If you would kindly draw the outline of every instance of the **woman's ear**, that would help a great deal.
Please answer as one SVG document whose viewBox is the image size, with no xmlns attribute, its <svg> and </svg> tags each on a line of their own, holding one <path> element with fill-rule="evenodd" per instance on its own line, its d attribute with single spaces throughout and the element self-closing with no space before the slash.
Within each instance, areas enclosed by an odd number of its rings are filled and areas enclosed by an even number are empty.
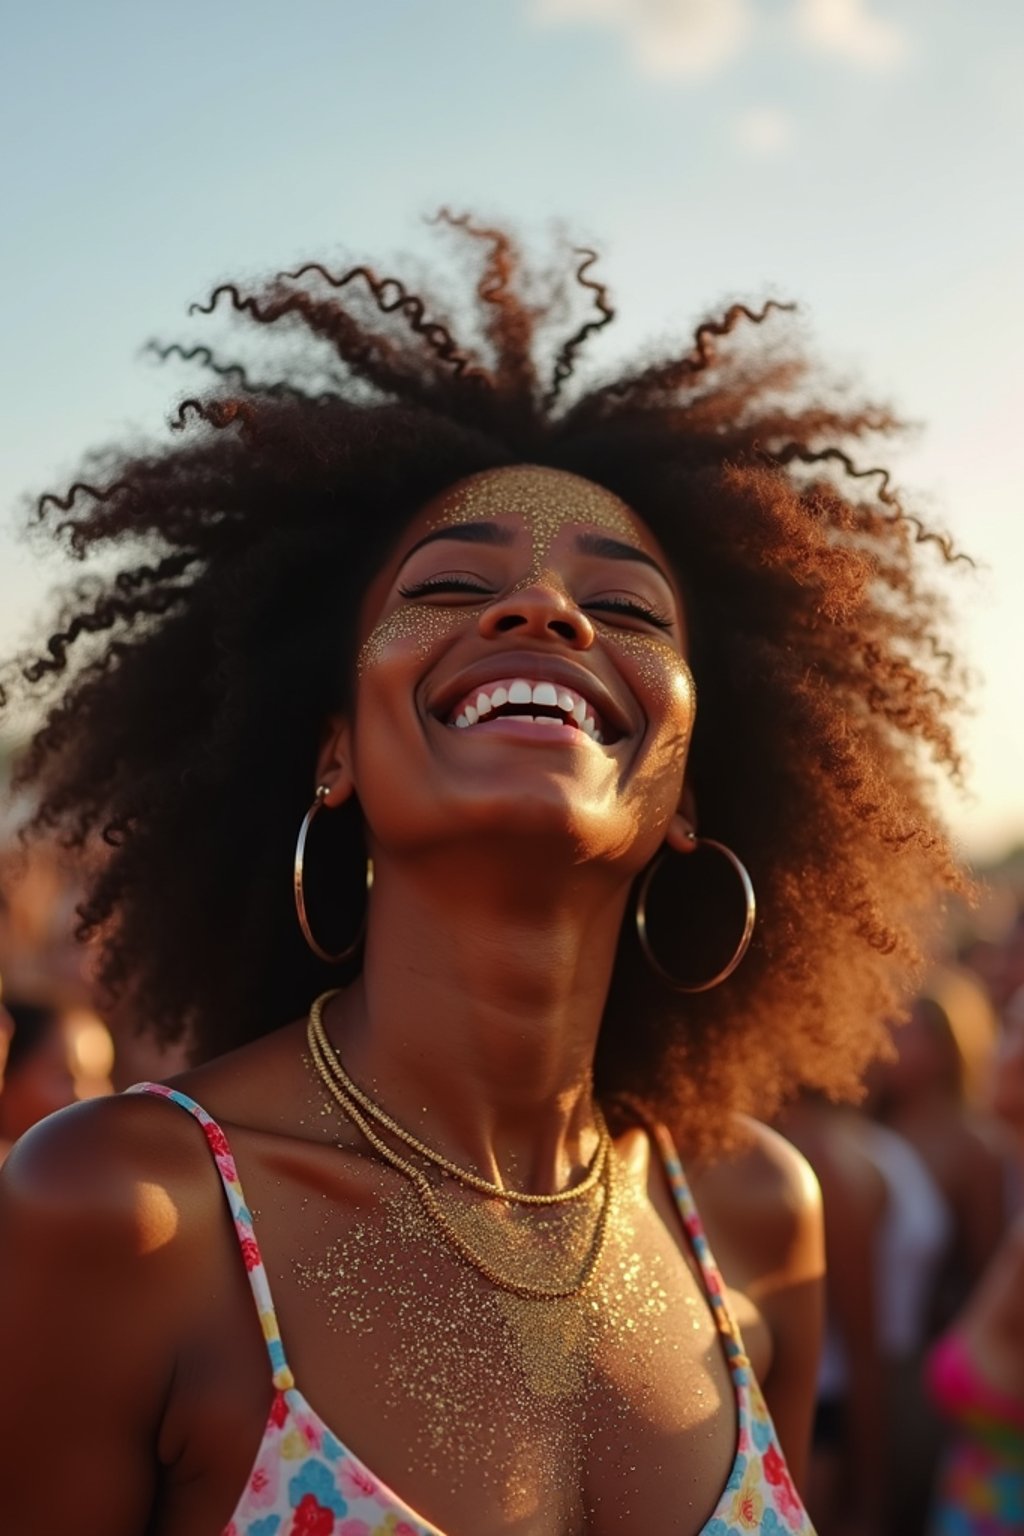
<svg viewBox="0 0 1024 1536">
<path fill-rule="evenodd" d="M 683 854 L 693 852 L 697 846 L 695 798 L 689 783 L 684 785 L 679 807 L 672 817 L 666 832 L 665 842 L 672 851 Z"/>
<path fill-rule="evenodd" d="M 325 785 L 328 791 L 323 803 L 330 808 L 336 808 L 351 798 L 355 791 L 352 769 L 352 747 L 350 722 L 343 716 L 334 716 L 327 722 L 317 760 L 316 786 Z"/>
</svg>

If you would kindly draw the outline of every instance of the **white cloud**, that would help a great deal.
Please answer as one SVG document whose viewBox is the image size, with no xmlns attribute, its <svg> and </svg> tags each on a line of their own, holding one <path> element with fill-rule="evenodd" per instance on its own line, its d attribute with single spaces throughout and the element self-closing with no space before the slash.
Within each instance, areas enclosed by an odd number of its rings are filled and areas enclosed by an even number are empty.
<svg viewBox="0 0 1024 1536">
<path fill-rule="evenodd" d="M 867 68 L 884 69 L 900 63 L 907 51 L 906 33 L 895 23 L 873 14 L 867 8 L 868 0 L 796 0 L 794 20 L 797 35 L 806 45 L 819 50 L 836 53 Z"/>
<path fill-rule="evenodd" d="M 647 75 L 666 78 L 693 77 L 712 73 L 739 52 L 751 32 L 754 20 L 751 0 L 534 0 L 532 9 L 535 20 L 550 24 L 577 22 L 603 24 L 622 34 L 638 67 Z"/>
<path fill-rule="evenodd" d="M 623 39 L 635 65 L 646 75 L 667 78 L 691 78 L 711 74 L 731 61 L 751 40 L 757 22 L 769 20 L 762 0 L 528 0 L 531 19 L 545 25 L 599 25 L 617 33 Z M 903 27 L 869 9 L 877 0 L 790 0 L 787 24 L 791 36 L 813 51 L 828 52 L 867 69 L 884 70 L 900 63 L 908 50 L 908 39 Z"/>
<path fill-rule="evenodd" d="M 772 107 L 762 107 L 749 110 L 736 119 L 733 125 L 733 137 L 736 144 L 744 153 L 760 158 L 770 158 L 781 154 L 790 147 L 795 137 L 795 124 L 792 116 L 781 109 Z"/>
</svg>

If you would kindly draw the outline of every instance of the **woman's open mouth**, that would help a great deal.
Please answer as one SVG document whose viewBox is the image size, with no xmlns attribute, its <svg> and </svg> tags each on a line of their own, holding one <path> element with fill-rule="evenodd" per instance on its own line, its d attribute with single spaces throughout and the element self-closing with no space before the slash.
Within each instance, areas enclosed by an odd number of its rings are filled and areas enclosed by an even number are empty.
<svg viewBox="0 0 1024 1536">
<path fill-rule="evenodd" d="M 545 680 L 533 680 L 522 676 L 493 681 L 472 690 L 462 697 L 448 715 L 445 724 L 462 731 L 505 720 L 518 720 L 585 735 L 600 745 L 617 738 L 587 698 L 572 688 Z"/>
</svg>

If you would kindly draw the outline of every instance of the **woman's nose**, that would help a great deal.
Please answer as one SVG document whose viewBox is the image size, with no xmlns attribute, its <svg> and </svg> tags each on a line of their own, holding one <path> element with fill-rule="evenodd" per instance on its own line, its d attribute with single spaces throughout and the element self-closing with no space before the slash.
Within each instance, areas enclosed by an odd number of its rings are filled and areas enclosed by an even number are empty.
<svg viewBox="0 0 1024 1536">
<path fill-rule="evenodd" d="M 490 604 L 480 616 L 480 632 L 489 639 L 515 632 L 520 636 L 541 639 L 559 639 L 574 649 L 586 650 L 592 645 L 595 633 L 592 623 L 559 582 L 541 578 L 528 586 L 512 592 Z"/>
</svg>

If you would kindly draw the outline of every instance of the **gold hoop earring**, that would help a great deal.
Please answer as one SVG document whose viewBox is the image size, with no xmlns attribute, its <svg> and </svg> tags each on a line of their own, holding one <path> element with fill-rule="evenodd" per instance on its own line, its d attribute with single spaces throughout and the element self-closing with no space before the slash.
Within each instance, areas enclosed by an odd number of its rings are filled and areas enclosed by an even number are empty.
<svg viewBox="0 0 1024 1536">
<path fill-rule="evenodd" d="M 303 883 L 305 849 L 309 829 L 315 817 L 322 808 L 329 792 L 329 786 L 320 783 L 316 791 L 315 799 L 303 818 L 297 838 L 293 869 L 293 886 L 298 922 L 308 946 L 318 958 L 332 965 L 340 965 L 352 959 L 358 951 L 365 937 L 366 921 L 365 914 L 356 937 L 348 946 L 333 954 L 325 950 L 314 937 L 308 920 Z M 373 861 L 367 858 L 366 875 L 366 888 L 369 893 L 373 883 Z"/>
<path fill-rule="evenodd" d="M 635 903 L 635 922 L 639 943 L 650 966 L 666 985 L 676 991 L 686 993 L 700 993 L 710 990 L 725 980 L 736 970 L 749 947 L 756 919 L 756 903 L 754 889 L 747 869 L 738 857 L 724 844 L 708 838 L 699 839 L 691 833 L 691 840 L 695 846 L 711 849 L 722 854 L 729 862 L 739 878 L 745 901 L 745 922 L 738 945 L 726 965 L 707 981 L 697 985 L 683 983 L 671 974 L 655 955 L 649 938 L 647 920 L 647 898 L 653 878 L 668 856 L 664 852 L 654 860 L 643 875 L 637 888 Z"/>
</svg>

